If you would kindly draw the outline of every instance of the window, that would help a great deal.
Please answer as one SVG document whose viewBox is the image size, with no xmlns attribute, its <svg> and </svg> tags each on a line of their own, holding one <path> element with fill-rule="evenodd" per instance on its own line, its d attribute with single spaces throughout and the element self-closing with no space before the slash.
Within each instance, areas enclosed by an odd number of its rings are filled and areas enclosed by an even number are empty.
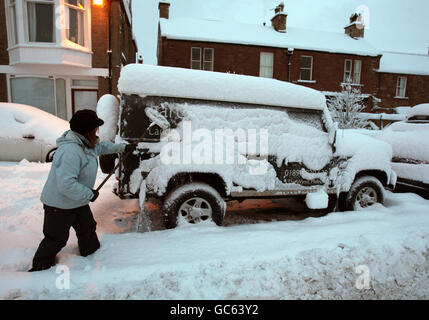
<svg viewBox="0 0 429 320">
<path fill-rule="evenodd" d="M 45 111 L 55 115 L 56 114 L 55 105 L 55 84 L 53 79 L 45 78 L 21 77 L 11 78 L 10 82 L 11 90 L 11 99 L 13 103 L 17 103 L 35 106 Z"/>
<path fill-rule="evenodd" d="M 28 42 L 44 42 L 51 43 L 55 42 L 54 21 L 54 1 L 52 0 L 38 1 L 40 0 L 27 0 L 27 9 L 28 31 Z"/>
<path fill-rule="evenodd" d="M 359 60 L 355 60 L 354 62 L 353 79 L 353 83 L 356 84 L 360 84 L 361 76 L 361 72 L 362 62 Z"/>
<path fill-rule="evenodd" d="M 351 83 L 356 84 L 360 84 L 361 80 L 361 76 L 362 62 L 361 60 L 356 60 L 346 59 L 345 62 L 344 75 L 343 82 L 346 83 L 350 81 Z"/>
<path fill-rule="evenodd" d="M 214 49 L 212 48 L 204 48 L 204 54 L 203 69 L 209 71 L 213 71 L 214 69 Z"/>
<path fill-rule="evenodd" d="M 301 56 L 301 60 L 300 79 L 298 80 L 311 81 L 312 81 L 312 75 L 313 61 L 313 57 L 311 56 Z"/>
<path fill-rule="evenodd" d="M 260 54 L 260 77 L 271 78 L 273 78 L 274 58 L 274 53 L 262 52 Z"/>
<path fill-rule="evenodd" d="M 84 32 L 85 2 L 84 0 L 66 0 L 65 4 L 66 12 L 65 10 L 66 18 L 66 35 L 67 39 L 73 42 L 82 46 L 85 46 Z"/>
<path fill-rule="evenodd" d="M 201 48 L 191 48 L 191 69 L 201 69 Z"/>
<path fill-rule="evenodd" d="M 407 77 L 403 77 L 401 76 L 397 78 L 396 95 L 396 97 L 400 98 L 404 98 L 406 97 L 406 93 Z"/>
<path fill-rule="evenodd" d="M 17 44 L 18 42 L 17 29 L 16 8 L 15 0 L 8 0 L 8 20 L 9 40 L 9 46 L 12 46 Z"/>
<path fill-rule="evenodd" d="M 346 83 L 349 81 L 351 82 L 352 76 L 352 65 L 353 61 L 351 60 L 345 60 L 345 64 L 344 77 L 343 82 Z"/>
</svg>

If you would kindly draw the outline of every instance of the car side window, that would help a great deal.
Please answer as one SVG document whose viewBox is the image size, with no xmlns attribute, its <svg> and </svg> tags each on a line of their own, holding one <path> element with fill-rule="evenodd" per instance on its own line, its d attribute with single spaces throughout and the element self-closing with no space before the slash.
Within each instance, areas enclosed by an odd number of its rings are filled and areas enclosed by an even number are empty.
<svg viewBox="0 0 429 320">
<path fill-rule="evenodd" d="M 313 127 L 321 131 L 326 132 L 326 129 L 324 125 L 323 118 L 323 112 L 314 110 L 295 110 L 291 108 L 288 108 L 287 112 L 291 120 Z"/>
</svg>

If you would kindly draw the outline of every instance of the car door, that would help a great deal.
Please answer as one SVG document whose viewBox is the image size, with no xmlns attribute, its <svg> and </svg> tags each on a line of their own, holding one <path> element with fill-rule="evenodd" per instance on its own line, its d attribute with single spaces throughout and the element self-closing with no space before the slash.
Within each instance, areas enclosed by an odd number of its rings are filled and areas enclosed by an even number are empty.
<svg viewBox="0 0 429 320">
<path fill-rule="evenodd" d="M 31 161 L 41 161 L 42 149 L 41 143 L 35 139 L 35 137 L 30 134 L 24 134 L 25 130 L 26 120 L 16 116 L 14 114 L 10 109 L 1 109 L 0 116 L 2 119 L 2 125 L 6 125 L 0 133 L 0 161 L 20 161 L 24 159 Z"/>
<path fill-rule="evenodd" d="M 289 162 L 283 161 L 279 167 L 276 156 L 270 156 L 269 161 L 273 166 L 277 174 L 277 177 L 284 185 L 282 189 L 294 189 L 300 186 L 305 187 L 321 186 L 325 184 L 329 176 L 329 172 L 335 163 L 332 147 L 327 148 L 314 151 L 316 155 L 320 152 L 320 157 L 325 160 L 320 162 L 325 164 L 322 167 L 316 170 L 310 168 L 301 162 L 291 161 Z M 311 128 L 320 131 L 321 140 L 326 139 L 326 144 L 328 144 L 328 135 L 324 124 L 322 111 L 314 110 L 305 110 L 289 108 L 288 107 L 287 112 L 290 119 L 297 124 L 306 126 L 310 129 Z M 299 150 L 303 151 L 309 147 L 303 146 Z M 298 158 L 301 156 L 297 154 L 294 158 Z"/>
</svg>

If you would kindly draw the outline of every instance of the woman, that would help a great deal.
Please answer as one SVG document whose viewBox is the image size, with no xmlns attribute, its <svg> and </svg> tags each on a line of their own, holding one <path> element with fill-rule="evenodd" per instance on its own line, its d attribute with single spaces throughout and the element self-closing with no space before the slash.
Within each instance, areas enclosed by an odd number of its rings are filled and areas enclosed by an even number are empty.
<svg viewBox="0 0 429 320">
<path fill-rule="evenodd" d="M 89 206 L 89 202 L 95 202 L 99 194 L 94 188 L 98 169 L 98 156 L 102 155 L 134 151 L 137 145 L 116 144 L 105 142 L 100 143 L 97 134 L 98 128 L 103 125 L 104 121 L 98 118 L 96 112 L 89 110 L 83 110 L 77 112 L 70 121 L 70 131 L 65 132 L 57 141 L 57 149 L 47 181 L 42 192 L 41 199 L 45 210 L 43 232 L 45 237 L 40 244 L 33 260 L 33 267 L 30 272 L 46 270 L 55 265 L 55 259 L 57 254 L 66 244 L 68 240 L 70 227 L 73 227 L 76 232 L 80 254 L 85 257 L 91 255 L 101 247 L 96 232 L 96 224 Z"/>
</svg>

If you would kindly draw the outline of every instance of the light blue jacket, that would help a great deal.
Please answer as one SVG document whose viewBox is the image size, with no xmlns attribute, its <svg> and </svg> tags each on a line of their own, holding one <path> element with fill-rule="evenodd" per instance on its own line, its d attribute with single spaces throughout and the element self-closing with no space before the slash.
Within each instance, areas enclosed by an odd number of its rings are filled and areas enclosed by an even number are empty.
<svg viewBox="0 0 429 320">
<path fill-rule="evenodd" d="M 73 209 L 88 205 L 94 195 L 92 191 L 94 187 L 98 170 L 98 156 L 108 154 L 120 153 L 124 151 L 126 145 L 107 142 L 101 142 L 93 149 L 88 148 L 83 142 L 81 134 L 71 131 L 66 131 L 57 141 L 58 149 L 55 154 L 51 169 L 46 183 L 42 192 L 41 199 L 42 203 L 49 206 L 62 209 Z"/>
</svg>

